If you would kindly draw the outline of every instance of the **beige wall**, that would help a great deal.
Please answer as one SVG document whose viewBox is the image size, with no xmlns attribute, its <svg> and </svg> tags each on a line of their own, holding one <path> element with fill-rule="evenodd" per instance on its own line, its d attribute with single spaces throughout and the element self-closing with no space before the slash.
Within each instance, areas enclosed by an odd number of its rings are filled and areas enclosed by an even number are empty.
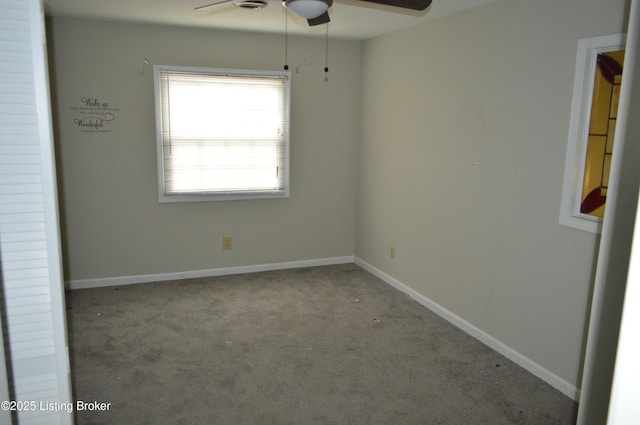
<svg viewBox="0 0 640 425">
<path fill-rule="evenodd" d="M 579 387 L 587 316 L 598 238 L 593 234 L 561 226 L 558 221 L 578 39 L 624 32 L 625 1 L 534 1 L 516 0 L 497 3 L 365 42 L 362 51 L 362 125 L 359 175 L 356 256 L 395 278 L 572 385 Z M 389 246 L 396 246 L 396 259 L 390 259 Z"/>
<path fill-rule="evenodd" d="M 152 66 L 142 67 L 144 58 L 155 64 L 279 70 L 284 66 L 284 36 L 211 31 L 171 27 L 119 24 L 55 18 L 49 24 L 50 65 L 52 73 L 54 112 L 64 231 L 66 279 L 76 280 L 188 271 L 354 255 L 357 145 L 359 140 L 360 88 L 360 42 L 331 40 L 329 54 L 330 65 L 329 82 L 324 81 L 325 42 L 323 38 L 289 37 L 289 61 L 292 74 L 291 133 L 291 199 L 201 203 L 159 204 L 157 200 L 155 130 Z M 94 134 L 81 133 L 74 123 L 82 97 L 94 97 L 116 109 L 109 133 Z M 233 251 L 222 251 L 222 236 L 233 236 Z M 307 59 L 311 60 L 296 73 L 294 68 Z"/>
</svg>

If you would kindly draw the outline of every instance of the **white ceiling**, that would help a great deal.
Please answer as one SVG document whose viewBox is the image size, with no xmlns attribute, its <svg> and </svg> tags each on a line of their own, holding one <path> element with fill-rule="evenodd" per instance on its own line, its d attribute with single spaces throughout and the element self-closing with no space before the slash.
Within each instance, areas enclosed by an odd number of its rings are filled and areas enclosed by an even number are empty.
<svg viewBox="0 0 640 425">
<path fill-rule="evenodd" d="M 193 8 L 211 3 L 216 0 L 44 0 L 46 14 L 54 17 L 63 16 L 104 20 L 162 24 L 206 28 L 275 33 L 285 33 L 285 12 L 280 0 L 268 0 L 268 6 L 260 10 L 246 10 L 236 7 L 231 3 L 208 11 L 198 12 Z M 495 2 L 499 0 L 433 0 L 432 4 L 426 11 L 416 12 L 355 0 L 335 0 L 330 12 L 329 37 L 363 40 L 472 8 Z M 326 29 L 325 25 L 309 28 L 304 20 L 289 12 L 287 25 L 289 34 L 317 36 L 324 36 Z"/>
</svg>

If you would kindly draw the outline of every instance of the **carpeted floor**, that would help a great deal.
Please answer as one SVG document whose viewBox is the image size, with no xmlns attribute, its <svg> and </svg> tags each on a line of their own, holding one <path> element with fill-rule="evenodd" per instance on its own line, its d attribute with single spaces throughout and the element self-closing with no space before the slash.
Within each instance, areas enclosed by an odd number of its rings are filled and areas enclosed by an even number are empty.
<svg viewBox="0 0 640 425">
<path fill-rule="evenodd" d="M 577 406 L 575 402 L 357 266 L 342 265 L 72 291 L 68 295 L 68 320 L 74 391 L 76 400 L 110 403 L 105 411 L 76 411 L 77 425 L 102 424 L 302 425 L 309 424 L 435 424 L 468 425 L 532 424 L 537 425 L 574 424 Z"/>
</svg>

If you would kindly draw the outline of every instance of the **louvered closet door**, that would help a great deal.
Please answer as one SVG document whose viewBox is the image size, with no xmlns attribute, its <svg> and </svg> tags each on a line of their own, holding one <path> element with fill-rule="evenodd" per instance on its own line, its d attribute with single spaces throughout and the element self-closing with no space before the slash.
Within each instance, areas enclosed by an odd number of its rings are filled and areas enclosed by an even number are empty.
<svg viewBox="0 0 640 425">
<path fill-rule="evenodd" d="M 11 413 L 12 419 L 0 416 L 0 423 L 37 424 L 73 424 L 73 414 L 66 409 L 40 409 L 40 403 L 70 404 L 71 399 L 61 260 L 49 91 L 47 71 L 43 8 L 40 0 L 0 0 L 0 239 L 2 318 L 6 327 L 3 335 L 11 399 L 22 402 L 11 406 L 23 409 Z"/>
</svg>

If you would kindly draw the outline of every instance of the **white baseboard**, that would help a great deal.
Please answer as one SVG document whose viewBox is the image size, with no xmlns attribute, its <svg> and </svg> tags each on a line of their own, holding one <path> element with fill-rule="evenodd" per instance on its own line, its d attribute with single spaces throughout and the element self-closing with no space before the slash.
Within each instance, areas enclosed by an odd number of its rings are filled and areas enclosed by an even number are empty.
<svg viewBox="0 0 640 425">
<path fill-rule="evenodd" d="M 266 271 L 330 265 L 354 263 L 354 257 L 352 256 L 326 258 L 276 263 L 230 267 L 210 269 L 190 271 L 153 274 L 116 277 L 75 280 L 70 280 L 66 282 L 66 287 L 72 290 L 125 285 L 172 280 L 229 275 L 233 274 L 252 273 Z"/>
<path fill-rule="evenodd" d="M 577 401 L 580 393 L 579 389 L 510 347 L 421 294 L 389 275 L 357 257 L 351 256 L 344 256 L 318 259 L 220 268 L 190 271 L 117 277 L 76 280 L 67 281 L 67 287 L 72 290 L 124 285 L 182 279 L 219 276 L 236 274 L 319 266 L 354 263 L 371 273 L 396 289 L 406 294 L 419 303 L 455 326 L 501 354 L 518 365 L 549 384 L 570 398 Z"/>
<path fill-rule="evenodd" d="M 455 326 L 499 353 L 547 383 L 575 401 L 579 401 L 580 390 L 575 386 L 551 372 L 515 350 L 468 322 L 421 294 L 396 279 L 359 258 L 355 257 L 354 262 L 359 266 L 368 271 L 391 286 L 406 294 L 419 303 Z"/>
</svg>

